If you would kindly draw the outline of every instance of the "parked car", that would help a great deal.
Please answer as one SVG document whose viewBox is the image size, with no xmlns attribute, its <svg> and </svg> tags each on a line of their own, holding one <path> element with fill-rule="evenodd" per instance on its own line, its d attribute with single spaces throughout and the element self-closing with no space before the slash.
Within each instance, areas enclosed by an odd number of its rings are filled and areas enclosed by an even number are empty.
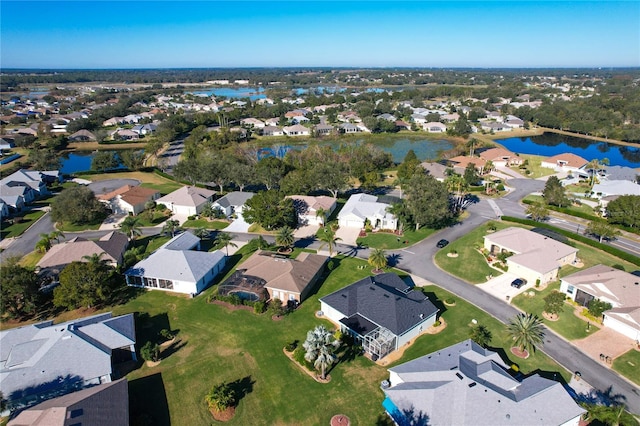
<svg viewBox="0 0 640 426">
<path fill-rule="evenodd" d="M 511 286 L 519 289 L 521 287 L 525 285 L 526 285 L 527 281 L 523 279 L 519 278 L 516 279 L 511 282 Z"/>
<path fill-rule="evenodd" d="M 436 245 L 439 248 L 443 248 L 449 244 L 449 241 L 445 239 L 442 239 L 438 241 Z"/>
</svg>

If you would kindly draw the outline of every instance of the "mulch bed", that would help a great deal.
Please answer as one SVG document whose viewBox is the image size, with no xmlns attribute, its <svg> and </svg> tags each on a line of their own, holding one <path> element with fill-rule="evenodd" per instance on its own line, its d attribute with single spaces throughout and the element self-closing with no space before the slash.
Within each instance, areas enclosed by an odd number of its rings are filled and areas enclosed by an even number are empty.
<svg viewBox="0 0 640 426">
<path fill-rule="evenodd" d="M 518 357 L 523 359 L 527 359 L 529 356 L 530 355 L 528 351 L 525 350 L 523 351 L 516 347 L 512 347 L 510 350 L 512 354 Z"/>
<path fill-rule="evenodd" d="M 546 312 L 543 311 L 542 314 L 544 318 L 545 319 L 550 321 L 554 321 L 554 322 L 559 320 L 559 315 L 557 314 L 550 314 Z"/>
<path fill-rule="evenodd" d="M 300 370 L 304 372 L 318 382 L 325 384 L 331 382 L 331 375 L 327 374 L 325 379 L 322 379 L 315 371 L 311 371 L 306 368 L 298 363 L 293 357 L 293 352 L 289 352 L 283 347 L 283 352 Z"/>
<path fill-rule="evenodd" d="M 213 409 L 209 410 L 215 420 L 221 421 L 225 422 L 230 420 L 234 417 L 235 413 L 235 407 L 229 407 L 225 410 L 219 412 Z"/>
</svg>

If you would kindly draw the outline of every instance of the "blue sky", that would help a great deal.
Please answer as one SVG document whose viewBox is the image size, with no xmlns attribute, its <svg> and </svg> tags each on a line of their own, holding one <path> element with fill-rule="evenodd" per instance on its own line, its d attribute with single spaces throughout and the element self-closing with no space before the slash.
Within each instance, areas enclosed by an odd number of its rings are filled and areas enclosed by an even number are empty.
<svg viewBox="0 0 640 426">
<path fill-rule="evenodd" d="M 423 1 L 402 2 L 398 1 L 317 2 L 300 0 L 279 2 L 155 1 L 22 1 L 1 0 L 0 5 L 0 67 L 5 68 L 95 68 L 333 66 L 387 67 L 398 66 L 439 67 L 599 67 L 640 66 L 640 1 L 501 2 Z"/>
</svg>

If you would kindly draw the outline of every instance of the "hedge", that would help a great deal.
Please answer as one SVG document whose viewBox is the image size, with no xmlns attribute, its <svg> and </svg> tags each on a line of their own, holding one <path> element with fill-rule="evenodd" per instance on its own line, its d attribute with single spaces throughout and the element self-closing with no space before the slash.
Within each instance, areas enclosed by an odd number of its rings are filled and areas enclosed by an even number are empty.
<svg viewBox="0 0 640 426">
<path fill-rule="evenodd" d="M 638 266 L 640 266 L 640 258 L 617 248 L 607 245 L 578 234 L 548 224 L 535 221 L 528 219 L 524 219 L 507 216 L 501 216 L 502 220 L 551 230 L 567 237 L 608 253 L 621 259 L 625 260 Z"/>
</svg>

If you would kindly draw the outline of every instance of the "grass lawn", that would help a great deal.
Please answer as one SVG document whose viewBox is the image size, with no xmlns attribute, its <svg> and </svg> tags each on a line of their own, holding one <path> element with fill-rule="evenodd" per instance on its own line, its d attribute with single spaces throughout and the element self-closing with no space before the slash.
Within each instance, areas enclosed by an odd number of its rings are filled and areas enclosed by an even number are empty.
<svg viewBox="0 0 640 426">
<path fill-rule="evenodd" d="M 23 216 L 19 223 L 15 219 L 13 224 L 11 224 L 7 221 L 2 222 L 0 234 L 2 239 L 6 238 L 15 237 L 22 235 L 32 224 L 45 214 L 45 211 L 36 210 L 28 213 Z"/>
<path fill-rule="evenodd" d="M 602 264 L 620 269 L 630 273 L 635 271 L 639 268 L 633 264 L 590 246 L 573 241 L 572 242 L 579 250 L 577 256 L 584 264 L 584 268 L 578 268 L 568 265 L 562 267 L 559 272 L 559 276 L 561 278 L 581 270 L 594 266 L 598 264 Z"/>
<path fill-rule="evenodd" d="M 640 385 L 640 351 L 632 349 L 626 353 L 619 357 L 614 360 L 613 365 L 613 369 L 625 377 L 629 379 L 638 385 Z"/>
<path fill-rule="evenodd" d="M 77 175 L 77 177 L 93 181 L 97 181 L 113 179 L 135 179 L 141 182 L 140 186 L 158 190 L 161 194 L 165 195 L 183 186 L 182 184 L 163 177 L 154 173 L 138 171 L 126 172 L 82 175 L 82 174 Z"/>
<path fill-rule="evenodd" d="M 165 221 L 171 217 L 171 211 L 167 209 L 160 211 L 154 209 L 153 216 L 151 218 L 144 212 L 136 216 L 139 221 L 139 226 L 144 227 L 152 227 L 157 225 Z"/>
<path fill-rule="evenodd" d="M 92 230 L 98 230 L 103 221 L 98 222 L 100 223 L 86 224 L 75 224 L 64 222 L 57 222 L 55 226 L 59 230 L 63 232 L 76 232 Z"/>
<path fill-rule="evenodd" d="M 229 226 L 229 222 L 223 221 L 209 221 L 205 219 L 199 219 L 195 220 L 189 220 L 185 222 L 182 226 L 185 228 L 202 228 L 214 230 L 218 230 L 223 229 Z"/>
<path fill-rule="evenodd" d="M 589 214 L 595 218 L 597 217 L 594 212 L 593 208 L 585 204 L 578 205 L 580 206 L 572 205 L 567 207 L 570 212 L 576 212 L 585 214 Z M 524 200 L 536 202 L 543 204 L 545 204 L 544 198 L 542 196 L 534 195 L 529 195 L 524 198 Z"/>
<path fill-rule="evenodd" d="M 531 297 L 527 295 L 528 291 L 520 294 L 513 299 L 512 303 L 525 312 L 535 314 L 543 320 L 544 324 L 568 340 L 576 340 L 584 338 L 591 334 L 587 330 L 587 322 L 580 319 L 573 314 L 574 306 L 565 303 L 564 311 L 560 313 L 557 321 L 550 321 L 542 317 L 545 303 L 543 299 L 554 290 L 559 290 L 560 286 L 559 282 L 547 286 L 544 290 L 540 291 L 534 289 L 535 295 Z M 590 327 L 591 332 L 597 331 L 597 327 Z"/>
<path fill-rule="evenodd" d="M 543 376 L 545 372 L 559 372 L 567 382 L 571 377 L 571 373 L 564 369 L 543 353 L 538 351 L 525 360 L 513 356 L 510 352 L 512 341 L 506 330 L 506 326 L 488 314 L 456 296 L 436 286 L 426 286 L 421 289 L 429 296 L 432 301 L 436 298 L 440 301 L 452 298 L 456 300 L 455 306 L 448 306 L 436 301 L 436 305 L 440 310 L 439 316 L 446 322 L 447 326 L 442 332 L 435 335 L 425 335 L 418 338 L 414 344 L 406 350 L 403 357 L 392 365 L 396 365 L 459 342 L 468 338 L 473 325 L 472 320 L 487 327 L 492 333 L 490 348 L 498 352 L 508 366 L 515 363 L 525 375 L 538 369 Z"/>
<path fill-rule="evenodd" d="M 413 230 L 405 230 L 402 236 L 391 233 L 384 232 L 368 233 L 367 237 L 358 238 L 357 243 L 367 247 L 383 249 L 397 249 L 410 246 L 426 238 L 435 232 L 437 230 L 424 227 L 417 231 Z"/>
<path fill-rule="evenodd" d="M 41 253 L 37 251 L 32 251 L 34 252 L 29 253 L 21 258 L 19 262 L 20 265 L 26 268 L 33 269 L 36 267 L 37 263 L 41 260 L 45 253 Z"/>
<path fill-rule="evenodd" d="M 243 310 L 231 311 L 222 306 L 206 304 L 206 297 L 214 288 L 193 300 L 158 291 L 150 291 L 127 304 L 114 309 L 114 314 L 141 312 L 137 325 L 139 347 L 147 340 L 157 339 L 157 332 L 163 328 L 178 330 L 178 339 L 173 349 L 165 349 L 162 362 L 156 367 L 143 366 L 129 374 L 131 404 L 134 421 L 138 416 L 149 415 L 153 424 L 213 424 L 203 399 L 205 394 L 213 385 L 224 381 L 240 381 L 246 394 L 241 400 L 231 424 L 328 424 L 333 414 L 342 413 L 350 417 L 353 424 L 375 424 L 383 413 L 381 406 L 383 395 L 379 388 L 379 382 L 387 377 L 387 370 L 362 357 L 340 363 L 331 370 L 331 383 L 319 384 L 298 369 L 282 352 L 283 346 L 294 340 L 303 341 L 308 330 L 321 323 L 333 328 L 329 322 L 315 318 L 314 314 L 320 307 L 319 298 L 367 275 L 368 269 L 357 269 L 364 261 L 350 258 L 334 259 L 340 265 L 329 273 L 319 289 L 306 300 L 298 310 L 276 323 L 267 315 L 259 315 Z M 508 347 L 509 343 L 498 321 L 469 304 L 458 300 L 457 306 L 445 309 L 443 316 L 449 325 L 442 334 L 421 336 L 400 363 L 467 338 L 469 328 L 467 324 L 474 318 L 491 328 L 497 345 Z M 540 352 L 525 361 L 517 361 L 525 372 L 539 368 L 544 371 L 560 371 L 559 367 Z M 426 287 L 426 291 L 441 298 L 452 297 L 437 287 Z M 314 409 L 321 400 L 323 410 Z"/>
<path fill-rule="evenodd" d="M 528 160 L 528 165 L 526 169 L 530 171 L 531 173 L 527 175 L 524 170 L 520 169 L 517 166 L 512 168 L 523 175 L 533 179 L 551 175 L 555 173 L 554 169 L 543 167 L 541 166 L 541 162 L 544 157 L 535 155 L 523 154 L 519 154 L 523 159 Z"/>
<path fill-rule="evenodd" d="M 441 268 L 449 273 L 473 284 L 484 283 L 489 275 L 497 276 L 503 274 L 498 270 L 490 267 L 487 263 L 485 258 L 476 248 L 482 247 L 483 243 L 483 238 L 487 231 L 487 225 L 477 228 L 437 252 L 435 256 L 435 263 Z M 498 230 L 506 228 L 513 225 L 497 222 L 492 222 Z M 446 255 L 453 250 L 457 251 L 458 257 L 453 258 Z"/>
</svg>

